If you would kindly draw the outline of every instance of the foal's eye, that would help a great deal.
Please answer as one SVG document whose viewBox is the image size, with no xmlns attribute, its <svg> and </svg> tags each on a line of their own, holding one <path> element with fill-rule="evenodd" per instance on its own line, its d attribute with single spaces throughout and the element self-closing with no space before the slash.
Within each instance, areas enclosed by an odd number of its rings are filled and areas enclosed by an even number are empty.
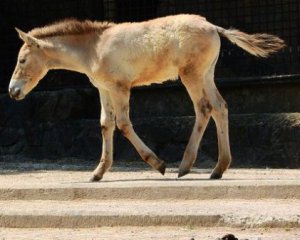
<svg viewBox="0 0 300 240">
<path fill-rule="evenodd" d="M 22 64 L 26 62 L 26 60 L 24 59 L 20 59 L 19 62 L 20 63 Z"/>
</svg>

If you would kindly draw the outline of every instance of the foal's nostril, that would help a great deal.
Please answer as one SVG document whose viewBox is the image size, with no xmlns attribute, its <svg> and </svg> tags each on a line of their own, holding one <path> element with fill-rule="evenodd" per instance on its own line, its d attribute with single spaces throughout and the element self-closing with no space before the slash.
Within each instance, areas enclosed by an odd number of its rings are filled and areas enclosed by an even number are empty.
<svg viewBox="0 0 300 240">
<path fill-rule="evenodd" d="M 13 98 L 18 98 L 19 94 L 20 96 L 21 90 L 21 89 L 17 87 L 13 88 L 10 88 L 9 91 L 9 95 Z"/>
<path fill-rule="evenodd" d="M 15 92 L 15 96 L 16 98 L 19 97 L 19 96 L 21 92 L 22 91 L 18 88 L 16 88 Z"/>
</svg>

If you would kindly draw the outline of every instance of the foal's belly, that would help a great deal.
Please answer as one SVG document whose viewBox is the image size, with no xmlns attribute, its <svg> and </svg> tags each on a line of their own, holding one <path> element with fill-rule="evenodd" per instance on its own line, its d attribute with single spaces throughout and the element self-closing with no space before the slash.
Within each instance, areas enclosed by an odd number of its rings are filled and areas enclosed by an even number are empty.
<svg viewBox="0 0 300 240">
<path fill-rule="evenodd" d="M 153 83 L 161 83 L 168 80 L 174 80 L 178 78 L 178 67 L 172 64 L 170 64 L 163 66 L 158 65 L 154 66 L 150 63 L 149 66 L 140 71 L 132 81 L 131 85 L 132 87 L 149 85 Z"/>
</svg>

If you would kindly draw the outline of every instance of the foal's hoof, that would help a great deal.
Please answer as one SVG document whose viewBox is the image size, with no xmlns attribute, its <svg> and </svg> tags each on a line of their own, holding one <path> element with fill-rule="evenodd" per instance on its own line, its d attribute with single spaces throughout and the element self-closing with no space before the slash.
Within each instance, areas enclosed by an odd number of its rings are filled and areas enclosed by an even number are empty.
<svg viewBox="0 0 300 240">
<path fill-rule="evenodd" d="M 94 175 L 90 178 L 89 182 L 97 182 L 101 180 L 103 178 L 96 175 Z"/>
<path fill-rule="evenodd" d="M 165 162 L 163 162 L 157 170 L 163 175 L 165 174 L 166 166 Z"/>
<path fill-rule="evenodd" d="M 186 175 L 191 171 L 189 170 L 179 170 L 178 177 L 178 178 L 182 177 Z"/>
<path fill-rule="evenodd" d="M 215 172 L 213 172 L 210 177 L 210 179 L 214 180 L 219 179 L 223 178 L 222 177 L 222 174 Z"/>
</svg>

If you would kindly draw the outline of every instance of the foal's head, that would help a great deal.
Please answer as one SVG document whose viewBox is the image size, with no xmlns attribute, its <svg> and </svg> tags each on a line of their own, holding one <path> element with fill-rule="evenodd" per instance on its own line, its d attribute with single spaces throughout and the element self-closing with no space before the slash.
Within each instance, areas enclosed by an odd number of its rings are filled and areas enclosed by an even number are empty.
<svg viewBox="0 0 300 240">
<path fill-rule="evenodd" d="M 21 100 L 38 84 L 39 80 L 43 78 L 46 74 L 48 70 L 46 64 L 47 59 L 45 49 L 50 45 L 44 41 L 31 36 L 17 29 L 19 36 L 24 42 L 24 43 L 19 52 L 18 57 L 17 63 L 10 82 L 9 87 L 9 94 L 12 98 L 17 100 Z"/>
</svg>

